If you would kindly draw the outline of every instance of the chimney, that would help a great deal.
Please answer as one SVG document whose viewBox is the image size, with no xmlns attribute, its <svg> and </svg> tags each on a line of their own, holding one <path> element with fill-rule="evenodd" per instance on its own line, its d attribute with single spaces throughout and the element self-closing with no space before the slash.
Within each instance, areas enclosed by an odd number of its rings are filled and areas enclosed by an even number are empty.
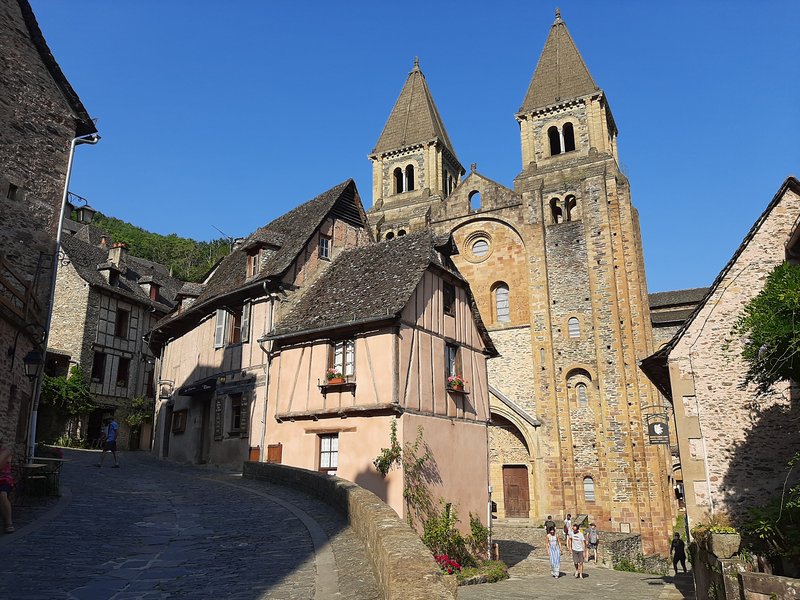
<svg viewBox="0 0 800 600">
<path fill-rule="evenodd" d="M 99 248 L 106 249 L 108 244 L 108 237 L 105 235 L 101 235 L 100 240 L 98 246 Z"/>
<path fill-rule="evenodd" d="M 120 242 L 115 242 L 112 246 L 108 254 L 108 260 L 116 266 L 120 267 L 125 260 L 127 253 L 127 244 Z"/>
</svg>

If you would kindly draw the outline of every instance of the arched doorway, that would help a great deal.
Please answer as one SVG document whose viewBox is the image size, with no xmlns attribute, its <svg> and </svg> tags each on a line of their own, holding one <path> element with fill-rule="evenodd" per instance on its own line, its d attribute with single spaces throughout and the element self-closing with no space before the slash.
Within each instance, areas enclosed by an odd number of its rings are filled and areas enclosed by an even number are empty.
<svg viewBox="0 0 800 600">
<path fill-rule="evenodd" d="M 493 488 L 493 498 L 497 505 L 497 516 L 503 518 L 530 518 L 532 506 L 530 469 L 531 465 L 531 455 L 529 445 L 520 429 L 506 417 L 493 413 L 489 429 L 490 461 L 490 469 Z"/>
</svg>

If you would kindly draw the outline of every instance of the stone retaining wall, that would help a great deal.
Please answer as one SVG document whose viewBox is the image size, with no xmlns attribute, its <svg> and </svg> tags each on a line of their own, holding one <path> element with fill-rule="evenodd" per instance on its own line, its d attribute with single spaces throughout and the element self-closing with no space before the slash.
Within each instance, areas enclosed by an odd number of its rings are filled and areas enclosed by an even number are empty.
<svg viewBox="0 0 800 600">
<path fill-rule="evenodd" d="M 374 494 L 349 481 L 315 472 L 283 465 L 254 462 L 244 462 L 243 474 L 246 478 L 262 480 L 299 490 L 314 496 L 334 507 L 343 514 L 366 548 L 373 570 L 384 599 L 389 600 L 451 600 L 456 598 L 457 589 L 440 571 L 429 551 L 422 543 L 418 535 L 398 517 L 394 511 Z"/>
</svg>

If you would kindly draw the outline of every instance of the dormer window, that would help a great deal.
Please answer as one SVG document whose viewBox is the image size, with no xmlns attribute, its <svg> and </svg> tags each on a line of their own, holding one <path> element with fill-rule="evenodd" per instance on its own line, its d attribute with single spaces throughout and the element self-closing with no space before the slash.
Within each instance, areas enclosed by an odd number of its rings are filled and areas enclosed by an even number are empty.
<svg viewBox="0 0 800 600">
<path fill-rule="evenodd" d="M 150 300 L 155 301 L 158 299 L 159 287 L 157 284 L 153 283 L 150 284 L 149 296 Z"/>
<path fill-rule="evenodd" d="M 332 240 L 331 236 L 323 235 L 321 233 L 319 240 L 319 249 L 318 253 L 319 257 L 323 259 L 330 260 L 331 256 L 331 252 Z"/>
<path fill-rule="evenodd" d="M 250 251 L 247 256 L 247 277 L 249 278 L 253 277 L 258 274 L 260 267 L 261 248 L 257 248 Z"/>
</svg>

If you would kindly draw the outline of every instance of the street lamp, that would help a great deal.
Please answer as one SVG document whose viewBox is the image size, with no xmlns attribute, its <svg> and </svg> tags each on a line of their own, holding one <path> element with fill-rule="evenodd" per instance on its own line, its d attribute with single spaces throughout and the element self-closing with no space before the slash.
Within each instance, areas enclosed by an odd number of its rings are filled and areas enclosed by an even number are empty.
<svg viewBox="0 0 800 600">
<path fill-rule="evenodd" d="M 87 203 L 86 205 L 79 207 L 75 210 L 77 219 L 77 221 L 83 224 L 91 224 L 94 215 L 97 211 L 89 205 Z"/>
<path fill-rule="evenodd" d="M 23 359 L 25 375 L 32 381 L 38 376 L 39 370 L 43 363 L 43 355 L 41 351 L 34 349 L 27 353 Z"/>
</svg>

